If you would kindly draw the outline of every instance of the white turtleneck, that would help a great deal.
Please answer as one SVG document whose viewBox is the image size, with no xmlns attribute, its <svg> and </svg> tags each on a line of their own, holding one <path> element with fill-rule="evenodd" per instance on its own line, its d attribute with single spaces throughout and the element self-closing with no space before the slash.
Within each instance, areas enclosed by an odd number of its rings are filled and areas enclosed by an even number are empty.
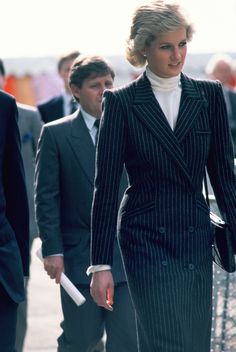
<svg viewBox="0 0 236 352">
<path fill-rule="evenodd" d="M 152 89 L 155 96 L 157 100 L 160 105 L 163 112 L 169 123 L 172 130 L 174 130 L 176 123 L 180 104 L 181 92 L 180 75 L 174 77 L 168 78 L 162 78 L 156 75 L 146 66 L 146 74 L 151 84 Z"/>
</svg>

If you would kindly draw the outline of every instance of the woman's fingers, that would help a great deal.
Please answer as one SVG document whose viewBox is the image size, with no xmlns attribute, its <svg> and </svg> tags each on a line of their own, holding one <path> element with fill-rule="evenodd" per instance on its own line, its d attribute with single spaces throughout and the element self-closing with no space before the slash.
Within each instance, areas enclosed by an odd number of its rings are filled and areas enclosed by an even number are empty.
<svg viewBox="0 0 236 352">
<path fill-rule="evenodd" d="M 101 271 L 93 273 L 90 288 L 91 295 L 96 303 L 98 305 L 107 309 L 111 311 L 113 310 L 112 303 L 113 305 L 114 284 L 112 275 L 110 270 L 105 270 L 107 271 Z"/>
</svg>

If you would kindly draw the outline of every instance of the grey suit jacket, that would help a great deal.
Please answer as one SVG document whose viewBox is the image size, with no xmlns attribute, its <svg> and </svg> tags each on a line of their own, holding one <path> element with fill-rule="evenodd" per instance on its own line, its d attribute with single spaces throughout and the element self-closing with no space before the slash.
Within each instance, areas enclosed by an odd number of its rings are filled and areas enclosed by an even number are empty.
<svg viewBox="0 0 236 352">
<path fill-rule="evenodd" d="M 38 233 L 35 219 L 34 204 L 34 183 L 35 161 L 37 146 L 38 141 L 42 125 L 40 114 L 36 108 L 28 105 L 17 103 L 18 113 L 18 124 L 21 140 L 21 151 L 25 172 L 25 177 L 27 193 L 29 206 L 30 220 L 30 237 L 31 243 Z"/>
<path fill-rule="evenodd" d="M 36 217 L 42 243 L 43 256 L 63 253 L 65 261 L 65 272 L 71 278 L 74 283 L 88 284 L 90 281 L 86 274 L 86 270 L 90 263 L 90 221 L 94 182 L 95 170 L 95 148 L 81 113 L 77 112 L 59 120 L 48 123 L 43 126 L 41 135 L 39 141 L 36 159 L 36 176 L 35 180 L 36 188 L 35 196 L 36 212 Z M 124 272 L 117 244 L 114 251 L 115 263 L 113 268 L 113 272 L 116 282 L 125 281 Z"/>
</svg>

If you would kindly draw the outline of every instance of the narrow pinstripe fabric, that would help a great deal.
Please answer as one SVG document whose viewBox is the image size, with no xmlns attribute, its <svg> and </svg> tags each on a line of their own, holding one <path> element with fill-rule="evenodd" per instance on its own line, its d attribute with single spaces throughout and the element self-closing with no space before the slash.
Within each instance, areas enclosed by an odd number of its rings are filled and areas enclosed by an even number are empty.
<svg viewBox="0 0 236 352">
<path fill-rule="evenodd" d="M 224 100 L 220 83 L 194 80 L 181 74 L 182 94 L 176 128 L 172 131 L 151 89 L 149 82 L 144 73 L 138 80 L 123 88 L 105 93 L 104 106 L 97 152 L 97 163 L 92 218 L 92 264 L 112 264 L 112 255 L 114 238 L 117 232 L 119 240 L 132 297 L 136 308 L 141 352 L 209 352 L 210 346 L 212 266 L 211 250 L 212 240 L 209 221 L 209 211 L 202 194 L 202 180 L 206 164 L 219 206 L 226 215 L 235 236 L 236 212 L 235 176 L 233 166 L 233 154 Z M 124 163 L 129 177 L 129 187 L 126 191 L 117 219 L 117 190 Z"/>
</svg>

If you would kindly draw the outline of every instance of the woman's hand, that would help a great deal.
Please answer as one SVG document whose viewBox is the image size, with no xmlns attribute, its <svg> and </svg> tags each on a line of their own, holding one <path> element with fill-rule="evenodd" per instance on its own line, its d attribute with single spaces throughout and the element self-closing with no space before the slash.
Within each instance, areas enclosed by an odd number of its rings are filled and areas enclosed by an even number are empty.
<svg viewBox="0 0 236 352">
<path fill-rule="evenodd" d="M 92 278 L 90 286 L 90 291 L 91 295 L 96 303 L 96 304 L 109 310 L 112 311 L 113 309 L 112 304 L 113 306 L 114 287 L 114 283 L 111 271 L 110 270 L 106 270 L 104 271 L 99 271 L 95 272 L 92 274 Z"/>
</svg>

